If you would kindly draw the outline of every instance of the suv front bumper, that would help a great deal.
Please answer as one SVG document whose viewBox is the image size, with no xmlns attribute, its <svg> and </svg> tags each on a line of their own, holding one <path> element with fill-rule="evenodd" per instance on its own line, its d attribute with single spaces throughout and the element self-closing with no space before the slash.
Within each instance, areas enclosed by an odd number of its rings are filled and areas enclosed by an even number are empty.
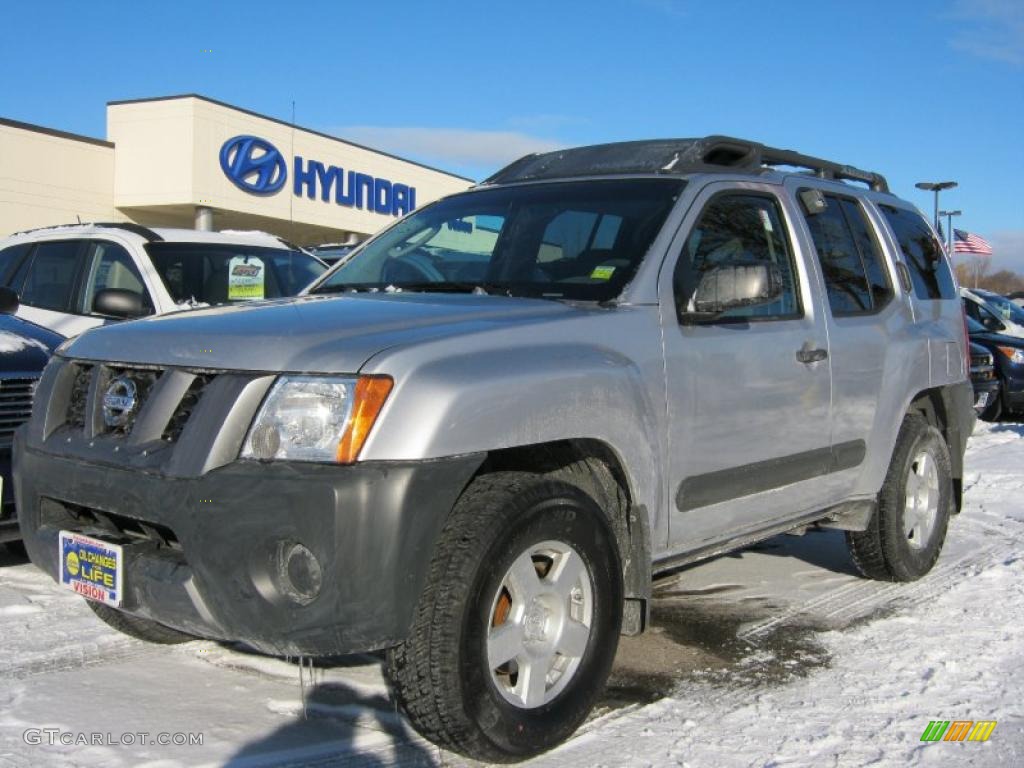
<svg viewBox="0 0 1024 768">
<path fill-rule="evenodd" d="M 62 458 L 35 451 L 16 439 L 14 455 L 16 492 L 22 536 L 32 562 L 59 580 L 58 531 L 76 531 L 123 544 L 123 611 L 202 637 L 244 642 L 265 653 L 288 655 L 326 655 L 375 650 L 395 645 L 405 638 L 424 583 L 436 539 L 452 506 L 483 460 L 482 454 L 419 462 L 369 462 L 345 467 L 302 463 L 237 461 L 198 477 L 179 478 Z M 299 543 L 315 557 L 322 576 L 316 597 L 297 599 L 280 554 Z"/>
</svg>

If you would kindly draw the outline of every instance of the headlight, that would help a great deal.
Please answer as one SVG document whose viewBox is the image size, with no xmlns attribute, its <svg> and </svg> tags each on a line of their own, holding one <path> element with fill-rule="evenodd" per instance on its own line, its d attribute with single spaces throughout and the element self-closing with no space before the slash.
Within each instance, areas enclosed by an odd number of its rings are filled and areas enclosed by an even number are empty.
<svg viewBox="0 0 1024 768">
<path fill-rule="evenodd" d="M 318 376 L 285 376 L 280 377 L 269 392 L 250 428 L 241 453 L 242 458 L 351 463 L 355 461 L 370 430 L 392 387 L 392 379 L 381 376 L 365 376 L 357 378 L 334 378 Z"/>
<path fill-rule="evenodd" d="M 1001 346 L 997 348 L 1014 364 L 1024 364 L 1024 351 L 1018 348 L 1005 346 Z"/>
</svg>

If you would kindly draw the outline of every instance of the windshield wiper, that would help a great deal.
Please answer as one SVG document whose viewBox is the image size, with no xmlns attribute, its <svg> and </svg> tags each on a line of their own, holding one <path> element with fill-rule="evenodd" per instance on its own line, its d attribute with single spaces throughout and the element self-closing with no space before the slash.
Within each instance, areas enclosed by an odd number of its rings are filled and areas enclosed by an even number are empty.
<svg viewBox="0 0 1024 768">
<path fill-rule="evenodd" d="M 351 292 L 371 292 L 377 290 L 381 290 L 383 286 L 379 286 L 372 284 L 357 284 L 335 283 L 328 283 L 318 286 L 309 293 L 313 295 L 320 294 Z"/>
<path fill-rule="evenodd" d="M 433 292 L 456 293 L 481 293 L 487 296 L 490 292 L 486 284 L 471 282 L 447 281 L 428 281 L 417 283 L 405 283 L 388 285 L 385 290 L 396 292 Z"/>
</svg>

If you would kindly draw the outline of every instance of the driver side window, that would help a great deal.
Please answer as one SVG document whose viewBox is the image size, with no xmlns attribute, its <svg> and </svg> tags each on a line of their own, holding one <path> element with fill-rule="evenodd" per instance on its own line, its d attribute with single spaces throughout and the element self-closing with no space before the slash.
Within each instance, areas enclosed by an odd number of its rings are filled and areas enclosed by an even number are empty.
<svg viewBox="0 0 1024 768">
<path fill-rule="evenodd" d="M 97 293 L 108 288 L 131 292 L 139 296 L 145 309 L 152 311 L 152 301 L 140 275 L 129 253 L 121 246 L 112 242 L 96 241 L 91 245 L 85 284 L 83 287 L 80 310 L 83 314 L 91 314 Z"/>
<path fill-rule="evenodd" d="M 738 193 L 727 193 L 715 197 L 707 204 L 688 237 L 676 265 L 673 281 L 677 310 L 692 312 L 694 297 L 703 275 L 714 267 L 730 263 L 765 263 L 776 268 L 782 280 L 783 294 L 773 303 L 733 309 L 721 315 L 720 320 L 762 320 L 795 318 L 801 316 L 795 267 L 778 202 L 770 196 Z"/>
</svg>

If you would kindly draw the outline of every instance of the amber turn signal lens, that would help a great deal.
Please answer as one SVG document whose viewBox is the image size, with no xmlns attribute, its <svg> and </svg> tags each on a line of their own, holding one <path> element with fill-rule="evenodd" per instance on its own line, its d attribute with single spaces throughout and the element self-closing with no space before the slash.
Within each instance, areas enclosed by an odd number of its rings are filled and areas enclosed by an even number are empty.
<svg viewBox="0 0 1024 768">
<path fill-rule="evenodd" d="M 337 448 L 336 459 L 340 464 L 350 464 L 355 462 L 393 386 L 393 380 L 387 376 L 361 376 L 356 383 L 352 415 Z"/>
</svg>

